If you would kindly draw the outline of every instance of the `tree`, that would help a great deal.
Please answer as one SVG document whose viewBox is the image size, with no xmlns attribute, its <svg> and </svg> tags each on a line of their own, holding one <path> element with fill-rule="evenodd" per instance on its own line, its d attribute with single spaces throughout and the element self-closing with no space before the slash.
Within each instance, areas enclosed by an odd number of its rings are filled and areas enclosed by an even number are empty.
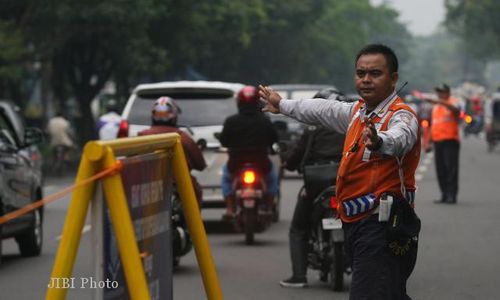
<svg viewBox="0 0 500 300">
<path fill-rule="evenodd" d="M 90 103 L 100 91 L 116 70 L 127 71 L 134 66 L 143 66 L 140 62 L 140 58 L 154 53 L 147 34 L 148 22 L 154 15 L 155 1 L 151 0 L 131 1 L 112 0 L 106 1 L 51 0 L 36 6 L 30 25 L 30 35 L 38 50 L 50 63 L 53 76 L 54 87 L 58 96 L 63 97 L 68 97 L 72 95 L 76 98 L 81 116 L 81 126 L 77 126 L 77 132 L 82 142 L 96 138 L 95 123 L 90 108 Z M 150 55 L 151 60 L 155 59 Z"/>
<path fill-rule="evenodd" d="M 445 23 L 449 31 L 461 38 L 463 41 L 464 78 L 469 79 L 474 79 L 484 81 L 482 74 L 486 63 L 491 60 L 500 58 L 498 51 L 492 50 L 500 47 L 500 22 L 498 16 L 500 9 L 500 2 L 493 0 L 479 0 L 475 1 L 465 0 L 445 0 L 447 11 L 446 19 Z"/>
<path fill-rule="evenodd" d="M 22 88 L 22 83 L 23 75 L 29 67 L 30 59 L 29 51 L 25 48 L 25 42 L 22 34 L 15 24 L 10 22 L 0 21 L 0 93 L 0 97 L 5 98 L 12 99 L 22 106 L 24 106 Z"/>
</svg>

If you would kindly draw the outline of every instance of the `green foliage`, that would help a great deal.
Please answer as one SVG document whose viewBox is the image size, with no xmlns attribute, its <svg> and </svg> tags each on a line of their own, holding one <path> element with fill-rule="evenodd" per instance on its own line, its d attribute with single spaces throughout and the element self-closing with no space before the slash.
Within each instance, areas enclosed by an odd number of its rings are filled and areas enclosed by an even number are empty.
<svg viewBox="0 0 500 300">
<path fill-rule="evenodd" d="M 497 49 L 500 45 L 500 19 L 498 16 L 500 12 L 500 2 L 495 0 L 477 0 L 473 1 L 463 0 L 445 0 L 447 10 L 446 23 L 447 28 L 452 32 L 456 34 L 464 40 L 467 52 L 472 54 L 475 57 L 483 60 L 500 58 L 498 51 L 492 51 L 492 49 Z"/>
<path fill-rule="evenodd" d="M 224 0 L 199 1 L 190 0 L 44 0 L 0 1 L 0 46 L 5 47 L 0 54 L 0 78 L 21 78 L 23 61 L 42 61 L 43 73 L 50 78 L 52 90 L 57 98 L 64 102 L 71 97 L 76 97 L 83 122 L 81 135 L 85 140 L 91 137 L 93 120 L 88 105 L 107 81 L 114 80 L 123 96 L 139 81 L 147 80 L 154 81 L 167 78 L 184 79 L 188 68 L 193 69 L 211 80 L 239 81 L 249 83 L 286 83 L 301 82 L 333 84 L 347 90 L 353 90 L 352 79 L 355 54 L 362 46 L 370 42 L 381 42 L 393 47 L 402 57 L 406 57 L 409 35 L 405 27 L 397 21 L 397 12 L 383 5 L 374 8 L 368 0 Z M 28 44 L 33 51 L 26 51 Z"/>
<path fill-rule="evenodd" d="M 17 82 L 22 79 L 23 71 L 22 65 L 27 62 L 29 53 L 25 46 L 22 33 L 15 25 L 10 22 L 6 22 L 0 21 L 0 83 L 13 82 Z"/>
</svg>

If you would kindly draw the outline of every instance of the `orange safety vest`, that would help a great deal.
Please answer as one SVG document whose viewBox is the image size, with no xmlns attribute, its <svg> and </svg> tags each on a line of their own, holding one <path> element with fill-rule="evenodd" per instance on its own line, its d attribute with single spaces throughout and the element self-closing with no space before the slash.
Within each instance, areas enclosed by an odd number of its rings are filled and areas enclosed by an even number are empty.
<svg viewBox="0 0 500 300">
<path fill-rule="evenodd" d="M 459 141 L 459 117 L 454 115 L 452 111 L 443 105 L 437 104 L 433 106 L 432 114 L 431 137 L 433 141 L 454 140 Z M 451 104 L 455 104 L 458 103 L 458 99 L 450 97 L 447 101 Z"/>
<path fill-rule="evenodd" d="M 390 194 L 402 199 L 406 199 L 413 207 L 414 193 L 416 189 L 415 178 L 415 172 L 419 163 L 420 155 L 420 139 L 418 139 L 412 149 L 402 158 L 373 153 L 366 149 L 362 139 L 362 132 L 365 126 L 359 114 L 359 110 L 364 103 L 360 101 L 356 106 L 345 139 L 343 154 L 338 173 L 336 192 L 338 203 L 338 209 L 340 217 L 344 222 L 352 222 L 360 220 L 369 215 L 378 205 L 380 196 L 385 193 Z M 386 131 L 392 115 L 397 111 L 402 109 L 410 112 L 416 117 L 415 112 L 398 97 L 390 105 L 383 117 L 375 116 L 372 120 L 378 131 Z M 355 152 L 352 147 L 355 143 L 359 143 Z"/>
</svg>

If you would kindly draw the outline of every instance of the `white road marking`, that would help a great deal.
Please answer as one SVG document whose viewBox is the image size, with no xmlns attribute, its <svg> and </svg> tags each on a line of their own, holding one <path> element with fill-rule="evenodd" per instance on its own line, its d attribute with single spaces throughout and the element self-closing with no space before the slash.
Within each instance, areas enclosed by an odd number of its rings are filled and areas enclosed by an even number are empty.
<svg viewBox="0 0 500 300">
<path fill-rule="evenodd" d="M 91 226 L 90 224 L 86 224 L 86 226 L 85 224 L 82 230 L 82 234 L 84 234 L 88 232 L 89 230 L 90 232 Z M 56 237 L 56 240 L 61 240 L 62 236 L 63 235 L 60 235 Z"/>
</svg>

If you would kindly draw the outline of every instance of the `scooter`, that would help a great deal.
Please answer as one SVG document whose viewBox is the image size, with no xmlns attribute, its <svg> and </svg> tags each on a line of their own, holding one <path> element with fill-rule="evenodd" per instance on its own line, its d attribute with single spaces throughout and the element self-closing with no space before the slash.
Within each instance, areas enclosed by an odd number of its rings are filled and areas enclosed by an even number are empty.
<svg viewBox="0 0 500 300">
<path fill-rule="evenodd" d="M 237 173 L 233 180 L 233 187 L 236 209 L 236 214 L 234 222 L 236 231 L 244 232 L 245 236 L 245 243 L 249 245 L 254 243 L 254 237 L 255 233 L 264 231 L 272 222 L 274 209 L 268 207 L 269 203 L 266 203 L 266 193 L 267 189 L 264 177 L 258 169 L 252 164 L 245 164 Z"/>
</svg>

